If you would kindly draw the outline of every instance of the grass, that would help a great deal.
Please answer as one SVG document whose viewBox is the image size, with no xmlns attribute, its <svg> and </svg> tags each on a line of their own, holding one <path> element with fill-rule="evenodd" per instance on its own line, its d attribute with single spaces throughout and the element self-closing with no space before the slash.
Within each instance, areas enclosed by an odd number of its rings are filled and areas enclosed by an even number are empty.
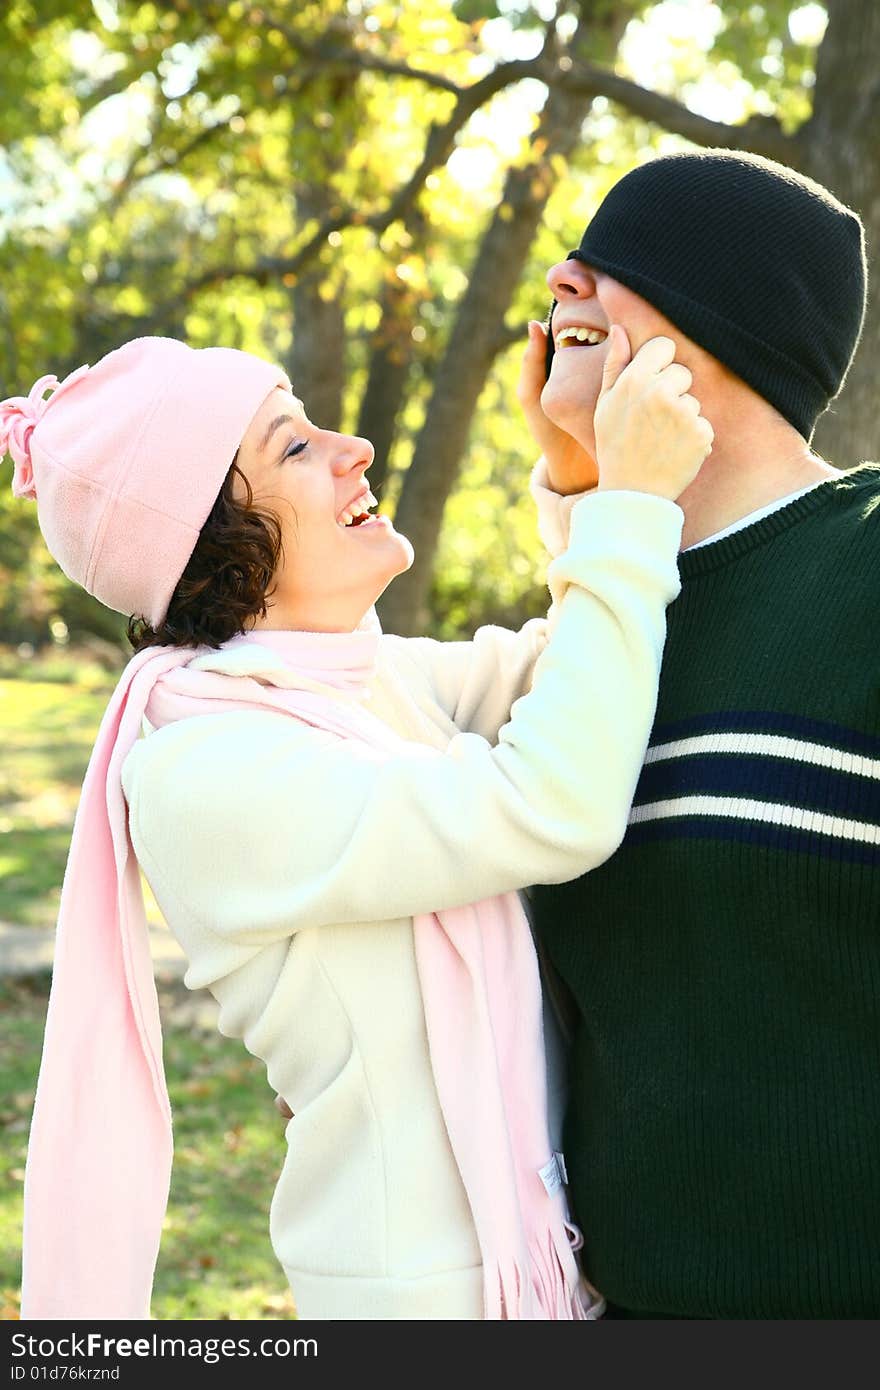
<svg viewBox="0 0 880 1390">
<path fill-rule="evenodd" d="M 295 1317 L 294 1305 L 283 1274 L 271 1250 L 268 1233 L 268 1206 L 284 1153 L 283 1122 L 275 1110 L 262 1065 L 246 1053 L 240 1043 L 221 1037 L 210 1020 L 196 1022 L 186 987 L 171 981 L 160 983 L 167 1079 L 175 1121 L 175 1154 L 171 1192 L 154 1287 L 152 1314 L 158 1320 L 248 1319 L 281 1320 Z M 49 977 L 0 980 L 0 1068 L 4 1081 L 0 1112 L 0 1164 L 4 1177 L 0 1199 L 0 1319 L 16 1319 L 19 1308 L 22 1190 L 28 1129 L 40 1056 Z"/>
<path fill-rule="evenodd" d="M 84 774 L 103 713 L 124 664 L 122 654 L 114 671 L 83 654 L 61 650 L 22 658 L 13 649 L 0 647 L 0 734 L 4 753 L 0 768 L 0 921 L 23 926 L 52 926 L 56 920 L 71 833 Z M 161 922 L 161 915 L 145 880 L 144 895 L 148 919 Z"/>
<path fill-rule="evenodd" d="M 271 1250 L 268 1233 L 268 1207 L 284 1154 L 283 1122 L 275 1110 L 263 1067 L 237 1042 L 221 1037 L 213 1026 L 214 1006 L 194 1008 L 194 998 L 178 981 L 160 980 L 166 1071 L 175 1119 L 175 1159 L 170 1200 L 155 1283 L 152 1310 L 155 1319 L 288 1319 L 296 1315 L 286 1280 Z M 121 658 L 116 672 L 80 653 L 61 650 L 28 658 L 0 647 L 0 722 L 4 754 L 0 768 L 0 921 L 35 927 L 54 924 L 80 787 L 98 725 L 125 659 Z M 18 1317 L 23 1179 L 28 1129 L 40 1056 L 49 977 L 0 978 L 0 1169 L 4 1177 L 0 1199 L 0 1320 Z M 147 890 L 147 916 L 160 916 Z"/>
<path fill-rule="evenodd" d="M 55 921 L 71 832 L 82 780 L 103 711 L 115 683 L 115 676 L 93 662 L 58 653 L 23 660 L 8 649 L 0 650 L 0 717 L 4 754 L 0 770 L 0 919 L 23 925 L 48 925 Z"/>
</svg>

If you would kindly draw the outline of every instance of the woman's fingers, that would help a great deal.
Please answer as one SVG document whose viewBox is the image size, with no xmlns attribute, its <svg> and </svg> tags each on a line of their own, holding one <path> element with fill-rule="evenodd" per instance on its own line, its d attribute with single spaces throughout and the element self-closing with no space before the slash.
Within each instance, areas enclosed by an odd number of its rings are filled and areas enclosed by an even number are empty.
<svg viewBox="0 0 880 1390">
<path fill-rule="evenodd" d="M 664 335 L 660 335 L 648 340 L 639 347 L 624 370 L 618 375 L 622 378 L 625 374 L 626 383 L 636 386 L 643 384 L 650 378 L 660 374 L 674 362 L 676 345 L 672 339 Z"/>
<path fill-rule="evenodd" d="M 693 383 L 693 377 L 691 371 L 681 363 L 674 361 L 660 373 L 660 378 L 666 388 L 676 395 L 682 396 L 689 391 Z"/>
<path fill-rule="evenodd" d="M 598 477 L 594 460 L 574 438 L 548 418 L 541 403 L 541 396 L 547 380 L 546 370 L 547 329 L 538 321 L 529 321 L 527 345 L 523 354 L 517 390 L 517 397 L 530 432 L 539 452 L 545 457 L 549 487 L 562 494 L 571 494 L 595 487 Z"/>
<path fill-rule="evenodd" d="M 603 368 L 601 394 L 610 390 L 632 359 L 631 347 L 627 333 L 621 325 L 613 324 L 609 330 L 605 362 Z"/>
<path fill-rule="evenodd" d="M 613 383 L 600 394 L 595 417 L 600 486 L 641 490 L 675 500 L 692 481 L 710 450 L 714 437 L 711 425 L 702 415 L 699 402 L 689 391 L 693 379 L 690 370 L 675 360 L 676 343 L 663 334 L 643 344 L 625 367 L 610 374 Z"/>
<path fill-rule="evenodd" d="M 528 416 L 529 412 L 540 408 L 540 396 L 546 381 L 545 361 L 546 347 L 546 329 L 537 321 L 530 321 L 528 325 L 528 335 L 526 348 L 522 360 L 517 390 L 517 397 Z"/>
<path fill-rule="evenodd" d="M 620 335 L 626 340 L 627 360 L 622 366 L 630 365 L 627 374 L 627 384 L 635 386 L 646 383 L 650 377 L 655 376 L 659 385 L 672 394 L 681 396 L 689 391 L 693 383 L 692 373 L 685 365 L 675 360 L 676 345 L 673 339 L 663 335 L 647 340 L 638 350 L 634 356 L 630 353 L 625 331 L 620 325 L 613 325 L 608 337 Z M 602 390 L 607 390 L 622 374 L 623 369 L 615 354 L 615 345 L 609 348 Z M 608 370 L 611 357 L 615 358 L 612 368 Z"/>
</svg>

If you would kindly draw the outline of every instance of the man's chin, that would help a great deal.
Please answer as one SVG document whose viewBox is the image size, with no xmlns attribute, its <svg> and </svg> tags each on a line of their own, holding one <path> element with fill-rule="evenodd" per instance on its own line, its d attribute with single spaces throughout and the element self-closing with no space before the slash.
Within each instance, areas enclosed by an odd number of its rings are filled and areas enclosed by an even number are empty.
<svg viewBox="0 0 880 1390">
<path fill-rule="evenodd" d="M 585 380 L 583 376 L 572 374 L 554 376 L 552 372 L 541 392 L 540 402 L 545 415 L 555 424 L 564 430 L 571 432 L 570 427 L 576 424 L 583 425 L 585 410 L 589 412 L 591 419 L 595 411 L 601 385 L 601 376 L 597 385 Z"/>
</svg>

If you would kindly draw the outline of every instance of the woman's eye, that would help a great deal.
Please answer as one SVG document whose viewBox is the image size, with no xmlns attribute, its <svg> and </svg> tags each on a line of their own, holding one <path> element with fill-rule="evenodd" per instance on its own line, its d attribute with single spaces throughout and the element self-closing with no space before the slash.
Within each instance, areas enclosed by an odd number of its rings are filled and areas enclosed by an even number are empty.
<svg viewBox="0 0 880 1390">
<path fill-rule="evenodd" d="M 292 458 L 302 453 L 307 447 L 308 441 L 298 440 L 293 442 L 285 453 L 284 458 Z"/>
</svg>

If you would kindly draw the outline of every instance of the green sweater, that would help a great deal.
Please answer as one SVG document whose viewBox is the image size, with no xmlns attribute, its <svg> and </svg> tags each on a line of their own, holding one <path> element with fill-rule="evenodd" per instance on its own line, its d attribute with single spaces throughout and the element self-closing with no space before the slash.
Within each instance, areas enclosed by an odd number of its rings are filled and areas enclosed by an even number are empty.
<svg viewBox="0 0 880 1390">
<path fill-rule="evenodd" d="M 656 720 L 623 846 L 605 865 L 573 883 L 534 890 L 538 936 L 577 1004 L 564 1146 L 575 1213 L 585 1235 L 585 1270 L 609 1301 L 632 1314 L 712 1318 L 877 1318 L 880 1313 L 880 464 L 824 484 L 738 532 L 679 557 L 683 592 L 671 608 Z"/>
</svg>

